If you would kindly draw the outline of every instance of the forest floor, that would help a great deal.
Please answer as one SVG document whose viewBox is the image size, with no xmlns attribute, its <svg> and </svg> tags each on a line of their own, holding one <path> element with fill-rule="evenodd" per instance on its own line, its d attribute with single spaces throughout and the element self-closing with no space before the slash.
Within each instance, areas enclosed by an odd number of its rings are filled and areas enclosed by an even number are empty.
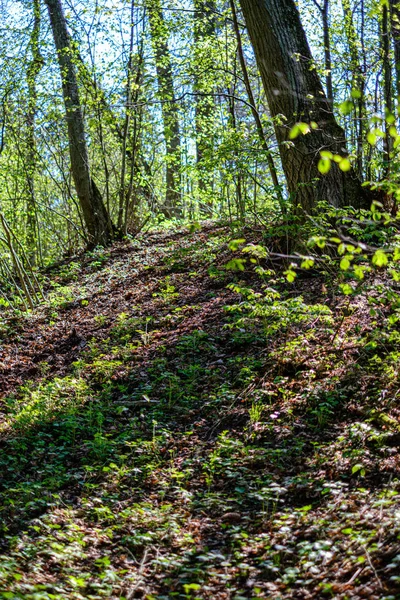
<svg viewBox="0 0 400 600">
<path fill-rule="evenodd" d="M 242 263 L 244 243 L 229 243 L 235 236 L 228 227 L 205 224 L 198 230 L 147 234 L 136 240 L 86 254 L 47 273 L 47 302 L 26 316 L 3 315 L 0 324 L 0 598 L 36 600 L 65 599 L 217 599 L 400 598 L 399 327 L 396 315 L 399 305 L 380 271 L 372 274 L 357 296 L 341 296 L 336 273 L 308 271 L 289 284 L 279 271 L 260 274 L 258 267 L 272 268 L 259 257 Z M 270 243 L 249 229 L 239 234 L 248 243 Z M 242 270 L 227 270 L 228 263 Z"/>
</svg>

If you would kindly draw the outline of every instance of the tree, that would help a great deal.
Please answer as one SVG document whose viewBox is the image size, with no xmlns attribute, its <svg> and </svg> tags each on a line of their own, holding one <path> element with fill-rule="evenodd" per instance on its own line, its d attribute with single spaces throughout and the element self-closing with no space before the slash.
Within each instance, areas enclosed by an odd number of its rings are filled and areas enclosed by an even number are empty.
<svg viewBox="0 0 400 600">
<path fill-rule="evenodd" d="M 271 178 L 282 206 L 282 196 L 277 172 L 271 152 L 265 135 L 260 115 L 256 107 L 255 99 L 251 85 L 244 54 L 243 48 L 235 4 L 234 0 L 230 0 L 230 4 L 232 15 L 233 25 L 237 42 L 237 52 L 242 71 L 243 79 L 250 107 L 254 120 L 258 137 L 259 137 L 262 147 L 265 152 Z"/>
<path fill-rule="evenodd" d="M 342 6 L 344 18 L 344 26 L 349 50 L 351 82 L 351 92 L 354 98 L 354 128 L 357 144 L 357 175 L 361 180 L 363 169 L 363 146 L 365 129 L 364 122 L 366 113 L 365 104 L 365 65 L 363 66 L 359 50 L 359 42 L 354 22 L 350 0 L 342 0 Z"/>
<path fill-rule="evenodd" d="M 276 120 L 275 129 L 288 188 L 296 203 L 307 213 L 312 213 L 318 200 L 327 200 L 336 207 L 348 205 L 356 207 L 368 207 L 370 203 L 368 196 L 352 169 L 343 173 L 335 163 L 327 174 L 322 177 L 318 167 L 321 150 L 344 156 L 347 154 L 345 135 L 335 118 L 315 68 L 305 32 L 302 26 L 299 13 L 293 0 L 240 0 L 242 9 L 259 68 L 272 117 Z M 316 128 L 290 141 L 291 132 L 297 122 L 316 123 Z"/>
<path fill-rule="evenodd" d="M 63 95 L 67 122 L 71 167 L 73 179 L 88 232 L 90 245 L 106 245 L 114 238 L 114 228 L 99 190 L 91 176 L 85 132 L 84 120 L 80 100 L 74 60 L 74 48 L 69 35 L 63 10 L 61 0 L 45 0 L 47 6 L 61 74 Z"/>
<path fill-rule="evenodd" d="M 150 26 L 152 44 L 155 57 L 157 75 L 163 122 L 164 135 L 166 147 L 166 192 L 165 205 L 161 208 L 167 217 L 180 216 L 181 212 L 181 172 L 182 168 L 181 161 L 181 144 L 179 122 L 179 112 L 175 97 L 172 64 L 168 43 L 168 29 L 163 16 L 160 0 L 147 0 L 146 4 Z"/>
<path fill-rule="evenodd" d="M 332 70 L 331 45 L 330 41 L 329 20 L 329 0 L 324 0 L 321 4 L 316 0 L 312 0 L 320 12 L 321 14 L 323 29 L 324 51 L 326 79 L 326 85 L 327 97 L 332 106 L 333 104 L 333 93 Z"/>
<path fill-rule="evenodd" d="M 210 158 L 214 149 L 213 136 L 213 118 L 215 114 L 215 102 L 213 94 L 215 87 L 215 76 L 213 72 L 214 56 L 212 48 L 215 44 L 216 22 L 216 9 L 215 0 L 200 1 L 194 0 L 195 11 L 194 16 L 194 45 L 193 49 L 194 69 L 195 115 L 196 141 L 196 157 L 198 176 L 198 184 L 201 200 L 206 199 L 206 203 L 201 202 L 204 213 L 209 215 L 212 209 L 209 195 L 212 187 L 213 173 L 210 167 Z"/>
<path fill-rule="evenodd" d="M 36 80 L 44 63 L 44 60 L 41 54 L 39 45 L 40 39 L 41 13 L 39 0 L 34 0 L 33 7 L 33 14 L 34 18 L 32 30 L 29 43 L 32 57 L 27 69 L 28 104 L 26 114 L 26 125 L 27 129 L 26 142 L 26 173 L 27 201 L 26 212 L 27 244 L 29 259 L 32 265 L 36 262 L 37 231 L 36 220 L 35 181 L 34 179 L 37 159 L 35 133 L 35 121 L 37 110 L 37 87 Z"/>
<path fill-rule="evenodd" d="M 399 108 L 400 106 L 400 2 L 397 0 L 389 0 L 390 14 L 390 18 L 393 41 L 394 51 L 395 66 L 396 76 L 396 86 L 397 98 L 398 112 L 400 112 Z"/>
</svg>

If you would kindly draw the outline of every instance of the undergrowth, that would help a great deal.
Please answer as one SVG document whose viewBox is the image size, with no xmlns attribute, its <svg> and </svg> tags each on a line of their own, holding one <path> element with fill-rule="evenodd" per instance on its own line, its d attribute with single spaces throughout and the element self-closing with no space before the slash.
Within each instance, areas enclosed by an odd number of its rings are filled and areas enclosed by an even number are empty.
<svg viewBox="0 0 400 600">
<path fill-rule="evenodd" d="M 399 305 L 395 282 L 380 268 L 371 269 L 355 292 L 344 296 L 339 287 L 348 277 L 332 252 L 321 253 L 315 265 L 304 265 L 293 282 L 287 282 L 288 263 L 274 257 L 282 240 L 245 228 L 233 244 L 229 228 L 208 225 L 193 232 L 165 233 L 99 251 L 59 269 L 48 303 L 20 321 L 3 320 L 0 482 L 0 597 L 33 600 L 70 599 L 269 598 L 400 598 L 400 522 L 398 370 Z M 376 240 L 371 223 L 361 233 Z"/>
</svg>

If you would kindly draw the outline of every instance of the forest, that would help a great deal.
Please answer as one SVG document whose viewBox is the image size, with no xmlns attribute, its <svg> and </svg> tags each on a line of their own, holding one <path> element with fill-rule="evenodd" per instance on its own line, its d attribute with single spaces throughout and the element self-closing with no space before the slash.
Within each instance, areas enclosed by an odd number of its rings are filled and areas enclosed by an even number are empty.
<svg viewBox="0 0 400 600">
<path fill-rule="evenodd" d="M 0 0 L 0 599 L 23 600 L 257 600 L 400 600 L 400 0 Z"/>
</svg>

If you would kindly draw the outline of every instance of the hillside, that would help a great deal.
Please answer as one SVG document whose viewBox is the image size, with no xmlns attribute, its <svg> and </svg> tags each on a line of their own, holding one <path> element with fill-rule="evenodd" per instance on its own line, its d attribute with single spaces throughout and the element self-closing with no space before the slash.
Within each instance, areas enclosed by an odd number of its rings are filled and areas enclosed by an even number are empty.
<svg viewBox="0 0 400 600">
<path fill-rule="evenodd" d="M 309 270 L 288 284 L 281 261 L 269 262 L 262 255 L 263 233 L 246 230 L 235 236 L 228 227 L 207 223 L 198 230 L 143 234 L 132 242 L 92 251 L 45 272 L 47 302 L 26 316 L 4 315 L 1 322 L 0 389 L 0 598 L 36 600 L 208 598 L 222 599 L 400 598 L 399 372 L 399 337 L 396 302 L 380 270 L 369 276 L 359 295 L 342 296 L 337 273 Z M 246 255 L 240 251 L 246 244 L 254 244 Z"/>
</svg>

